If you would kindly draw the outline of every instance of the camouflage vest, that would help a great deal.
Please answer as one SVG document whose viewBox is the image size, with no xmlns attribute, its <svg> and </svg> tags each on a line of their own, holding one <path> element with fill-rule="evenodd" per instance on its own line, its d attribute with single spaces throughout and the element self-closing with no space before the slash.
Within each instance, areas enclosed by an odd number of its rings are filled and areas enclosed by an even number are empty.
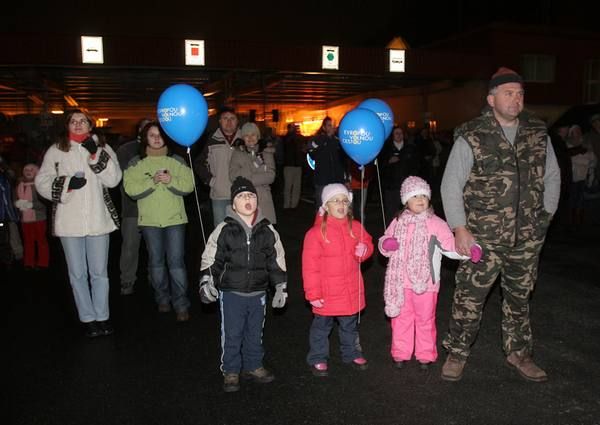
<svg viewBox="0 0 600 425">
<path fill-rule="evenodd" d="M 463 192 L 468 228 L 477 240 L 488 244 L 504 246 L 513 246 L 536 238 L 538 217 L 543 217 L 543 199 L 547 141 L 547 132 L 545 123 L 523 112 L 519 117 L 519 125 L 513 146 L 506 138 L 499 123 L 489 107 L 481 116 L 464 124 L 455 130 L 455 138 L 462 137 L 472 149 L 474 160 L 473 166 Z"/>
</svg>

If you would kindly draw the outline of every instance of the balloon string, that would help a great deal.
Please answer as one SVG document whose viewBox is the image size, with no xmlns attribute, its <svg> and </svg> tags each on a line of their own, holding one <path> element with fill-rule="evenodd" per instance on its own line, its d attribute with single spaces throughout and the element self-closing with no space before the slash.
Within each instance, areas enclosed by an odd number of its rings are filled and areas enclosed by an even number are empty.
<svg viewBox="0 0 600 425">
<path fill-rule="evenodd" d="M 383 198 L 381 184 L 381 180 L 380 176 L 378 160 L 375 160 L 375 163 L 377 172 L 377 176 L 379 191 L 382 216 L 383 224 L 383 229 L 385 233 L 386 227 L 386 220 L 384 208 Z"/>
<path fill-rule="evenodd" d="M 193 164 L 190 152 L 190 147 L 188 147 L 187 152 L 188 158 L 190 162 L 190 168 L 192 175 L 192 179 L 195 196 L 196 205 L 201 228 L 201 231 L 204 245 L 206 246 L 206 237 L 202 218 L 200 205 L 199 202 L 199 198 L 193 168 Z"/>
<path fill-rule="evenodd" d="M 365 165 L 361 166 L 360 199 L 360 204 L 359 206 L 361 225 L 359 241 L 362 243 L 363 241 L 364 217 L 365 191 L 364 186 L 364 181 Z M 361 293 L 361 285 L 362 263 L 359 258 L 359 272 L 357 277 L 358 293 L 358 309 L 359 307 L 358 315 L 358 319 L 357 324 L 360 324 L 361 320 L 361 311 L 360 307 Z"/>
</svg>

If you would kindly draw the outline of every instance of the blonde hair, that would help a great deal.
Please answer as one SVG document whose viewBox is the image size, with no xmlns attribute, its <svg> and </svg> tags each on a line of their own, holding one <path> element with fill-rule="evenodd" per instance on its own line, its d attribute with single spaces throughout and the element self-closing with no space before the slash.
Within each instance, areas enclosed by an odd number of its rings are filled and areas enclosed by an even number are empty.
<svg viewBox="0 0 600 425">
<path fill-rule="evenodd" d="M 328 243 L 330 242 L 327 238 L 327 219 L 329 215 L 329 214 L 326 210 L 323 215 L 323 218 L 320 226 L 321 234 L 324 240 Z M 352 238 L 356 239 L 352 229 L 353 215 L 351 209 L 348 209 L 348 212 L 346 216 L 347 220 L 348 228 L 349 233 Z"/>
</svg>

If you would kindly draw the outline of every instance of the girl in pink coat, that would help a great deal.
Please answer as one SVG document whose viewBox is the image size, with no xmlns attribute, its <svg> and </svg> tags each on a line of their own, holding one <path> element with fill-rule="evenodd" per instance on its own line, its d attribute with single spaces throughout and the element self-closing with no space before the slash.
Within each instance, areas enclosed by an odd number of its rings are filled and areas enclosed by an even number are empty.
<svg viewBox="0 0 600 425">
<path fill-rule="evenodd" d="M 302 268 L 305 297 L 311 304 L 314 316 L 309 335 L 310 349 L 306 359 L 314 376 L 328 376 L 329 336 L 337 320 L 342 361 L 361 370 L 367 369 L 367 361 L 363 356 L 359 341 L 358 326 L 358 314 L 365 306 L 364 285 L 360 270 L 360 263 L 370 257 L 374 249 L 371 237 L 357 220 L 353 220 L 350 206 L 353 196 L 343 184 L 331 184 L 324 187 L 321 197 L 322 204 L 313 226 L 305 235 L 302 257 Z"/>
<path fill-rule="evenodd" d="M 379 241 L 379 250 L 385 256 L 390 258 L 386 271 L 384 292 L 385 314 L 391 318 L 392 334 L 391 354 L 396 367 L 401 369 L 412 356 L 413 352 L 422 369 L 427 369 L 437 358 L 435 316 L 440 279 L 441 255 L 456 259 L 469 259 L 456 253 L 454 237 L 446 222 L 434 214 L 429 204 L 431 190 L 427 182 L 418 177 L 411 176 L 406 178 L 401 186 L 401 200 L 405 207 L 391 223 Z"/>
</svg>

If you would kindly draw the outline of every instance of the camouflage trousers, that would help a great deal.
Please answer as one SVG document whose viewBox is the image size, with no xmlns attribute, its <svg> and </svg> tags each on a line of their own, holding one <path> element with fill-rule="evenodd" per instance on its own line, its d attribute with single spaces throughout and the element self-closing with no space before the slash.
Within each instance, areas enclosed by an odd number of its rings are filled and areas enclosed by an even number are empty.
<svg viewBox="0 0 600 425">
<path fill-rule="evenodd" d="M 483 308 L 488 295 L 499 275 L 502 292 L 502 339 L 503 349 L 506 355 L 514 351 L 524 349 L 531 353 L 532 345 L 532 336 L 529 309 L 529 300 L 537 278 L 539 255 L 543 244 L 543 240 L 525 242 L 517 247 L 484 247 L 484 259 L 480 263 L 474 264 L 469 261 L 463 261 L 456 272 L 456 284 L 448 333 L 442 343 L 448 352 L 466 360 L 479 331 Z"/>
</svg>

